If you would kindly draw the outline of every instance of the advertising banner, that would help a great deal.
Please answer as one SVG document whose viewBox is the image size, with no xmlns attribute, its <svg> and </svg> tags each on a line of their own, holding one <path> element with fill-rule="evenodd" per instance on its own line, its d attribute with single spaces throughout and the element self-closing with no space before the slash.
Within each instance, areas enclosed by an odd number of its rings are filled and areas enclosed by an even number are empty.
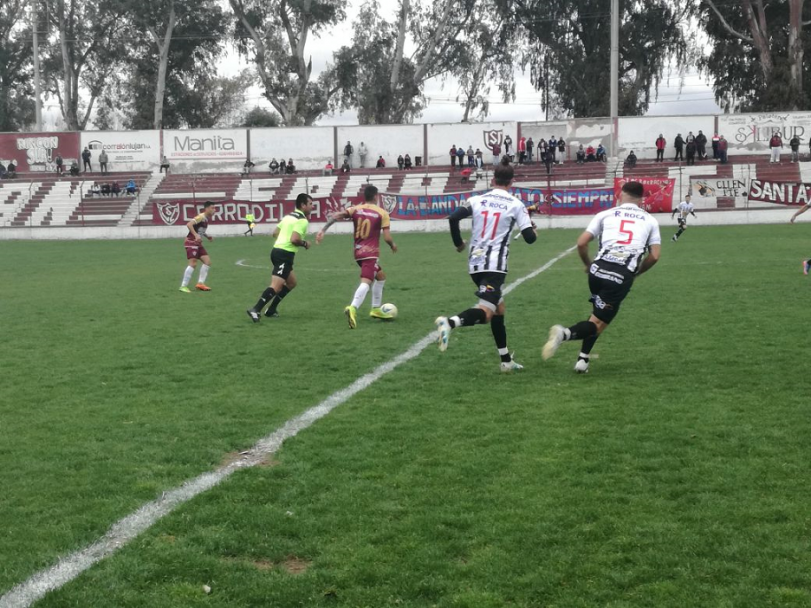
<svg viewBox="0 0 811 608">
<path fill-rule="evenodd" d="M 740 153 L 766 152 L 770 150 L 769 141 L 774 133 L 780 133 L 786 151 L 790 140 L 796 134 L 801 140 L 801 147 L 807 147 L 811 136 L 811 113 L 762 113 L 760 114 L 719 115 L 719 133 L 725 136 L 729 143 L 729 152 Z"/>
<path fill-rule="evenodd" d="M 98 158 L 102 151 L 106 152 L 108 159 L 108 170 L 113 171 L 147 171 L 160 166 L 160 131 L 138 131 L 124 132 L 86 131 L 81 133 L 81 149 L 88 148 L 92 154 L 91 162 L 95 170 L 98 170 Z"/>
<path fill-rule="evenodd" d="M 629 181 L 635 181 L 641 183 L 644 189 L 642 208 L 651 213 L 668 213 L 672 211 L 673 203 L 673 197 L 675 185 L 675 179 L 671 178 L 615 178 L 615 197 L 619 197 L 620 192 L 624 184 Z"/>
<path fill-rule="evenodd" d="M 746 197 L 749 190 L 749 182 L 748 178 L 692 178 L 690 192 L 692 196 L 693 202 L 699 208 L 707 208 L 703 203 L 715 203 L 718 198 L 727 198 L 732 199 L 740 197 Z"/>
<path fill-rule="evenodd" d="M 761 180 L 751 180 L 748 196 L 748 202 L 779 204 L 788 205 L 807 205 L 811 200 L 811 184 L 806 184 L 793 182 L 777 182 Z"/>
<path fill-rule="evenodd" d="M 229 161 L 244 161 L 248 154 L 248 138 L 246 129 L 209 129 L 205 130 L 164 130 L 163 135 L 164 154 L 169 161 L 208 161 L 212 160 Z"/>
<path fill-rule="evenodd" d="M 253 213 L 257 224 L 268 223 L 275 224 L 295 209 L 295 200 L 285 201 L 252 202 L 248 201 L 225 201 L 217 203 L 217 210 L 211 221 L 211 225 L 222 224 L 235 224 L 244 223 L 247 213 Z M 182 226 L 203 211 L 203 201 L 181 200 L 174 199 L 169 202 L 154 201 L 153 206 L 153 214 L 152 223 L 159 226 L 172 225 Z M 342 199 L 314 199 L 315 206 L 310 217 L 310 222 L 323 222 L 327 220 L 327 215 L 333 211 L 360 202 L 362 197 Z"/>
<path fill-rule="evenodd" d="M 59 133 L 6 133 L 0 134 L 0 160 L 6 167 L 12 159 L 16 163 L 17 172 L 40 172 L 53 173 L 57 170 L 54 160 L 59 153 L 63 157 L 66 172 L 74 160 L 79 160 L 79 148 L 80 140 L 79 133 L 73 132 L 61 132 Z"/>
</svg>

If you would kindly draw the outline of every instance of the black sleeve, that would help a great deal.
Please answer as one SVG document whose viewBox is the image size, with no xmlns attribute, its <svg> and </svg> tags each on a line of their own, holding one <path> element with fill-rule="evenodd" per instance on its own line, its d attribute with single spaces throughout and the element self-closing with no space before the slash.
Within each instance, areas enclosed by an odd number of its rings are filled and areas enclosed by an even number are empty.
<svg viewBox="0 0 811 608">
<path fill-rule="evenodd" d="M 449 217 L 450 230 L 453 242 L 457 248 L 464 244 L 461 234 L 459 226 L 460 221 L 471 216 L 471 211 L 469 207 L 465 206 L 459 206 Z"/>
<path fill-rule="evenodd" d="M 537 235 L 535 231 L 532 227 L 526 227 L 521 233 L 526 243 L 530 244 L 534 243 L 537 239 Z"/>
</svg>

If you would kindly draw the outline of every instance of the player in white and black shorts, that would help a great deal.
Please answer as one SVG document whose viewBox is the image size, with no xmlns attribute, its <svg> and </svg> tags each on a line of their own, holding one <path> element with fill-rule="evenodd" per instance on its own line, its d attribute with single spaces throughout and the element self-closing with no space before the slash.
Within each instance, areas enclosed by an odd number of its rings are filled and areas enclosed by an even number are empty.
<svg viewBox="0 0 811 608">
<path fill-rule="evenodd" d="M 642 184 L 628 181 L 622 188 L 618 207 L 598 213 L 577 241 L 578 252 L 589 275 L 588 281 L 593 309 L 590 318 L 567 328 L 561 325 L 556 325 L 550 328 L 548 340 L 543 349 L 543 359 L 550 359 L 563 341 L 582 340 L 582 347 L 575 366 L 575 372 L 588 373 L 590 354 L 599 336 L 615 318 L 632 287 L 635 277 L 647 271 L 658 261 L 661 248 L 661 239 L 658 221 L 640 207 L 644 192 Z M 594 237 L 599 239 L 599 250 L 594 260 L 590 259 L 588 248 Z"/>
<path fill-rule="evenodd" d="M 521 365 L 514 361 L 508 348 L 505 320 L 505 308 L 502 291 L 508 269 L 510 238 L 513 228 L 518 228 L 527 243 L 532 243 L 538 238 L 524 203 L 509 192 L 514 176 L 514 169 L 507 163 L 503 163 L 494 170 L 493 190 L 482 195 L 471 197 L 449 217 L 451 235 L 457 251 L 462 252 L 467 245 L 461 236 L 459 222 L 466 218 L 473 218 L 468 261 L 470 275 L 477 287 L 478 305 L 451 317 L 441 316 L 436 319 L 439 349 L 444 352 L 447 348 L 451 331 L 459 327 L 490 323 L 497 350 L 501 360 L 501 372 L 510 372 L 522 369 Z"/>
<path fill-rule="evenodd" d="M 687 228 L 687 215 L 692 214 L 695 218 L 694 206 L 691 201 L 691 197 L 688 193 L 683 201 L 672 211 L 671 218 L 677 213 L 679 214 L 678 223 L 679 228 L 672 238 L 675 243 Z"/>
</svg>

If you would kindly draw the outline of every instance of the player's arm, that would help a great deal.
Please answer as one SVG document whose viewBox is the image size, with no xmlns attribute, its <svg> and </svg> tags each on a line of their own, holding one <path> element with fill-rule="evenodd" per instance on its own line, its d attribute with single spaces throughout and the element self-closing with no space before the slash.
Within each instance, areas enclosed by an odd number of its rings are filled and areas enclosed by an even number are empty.
<svg viewBox="0 0 811 608">
<path fill-rule="evenodd" d="M 395 253 L 397 252 L 397 247 L 393 240 L 391 236 L 389 226 L 382 229 L 383 239 L 389 246 L 392 252 Z"/>
<path fill-rule="evenodd" d="M 456 209 L 448 218 L 450 227 L 451 236 L 455 247 L 458 252 L 464 251 L 466 244 L 461 235 L 460 222 L 464 219 L 471 217 L 472 213 L 470 207 L 463 205 Z"/>
<path fill-rule="evenodd" d="M 535 224 L 531 221 L 529 213 L 526 208 L 522 207 L 518 212 L 515 219 L 517 220 L 520 232 L 527 244 L 533 244 L 537 239 L 537 233 Z"/>
<path fill-rule="evenodd" d="M 648 254 L 642 263 L 638 272 L 637 275 L 641 275 L 654 266 L 659 260 L 661 249 L 661 245 L 659 244 L 650 245 Z"/>
<path fill-rule="evenodd" d="M 298 233 L 300 232 L 293 231 L 291 235 L 291 239 L 290 240 L 292 244 L 298 247 L 302 247 L 305 249 L 309 249 L 309 242 L 304 239 L 302 234 Z"/>
<path fill-rule="evenodd" d="M 332 225 L 338 221 L 346 219 L 352 216 L 347 210 L 340 210 L 330 215 L 327 222 L 324 227 L 320 230 L 316 237 L 316 243 L 320 244 L 323 239 L 326 232 Z"/>
<path fill-rule="evenodd" d="M 794 224 L 796 217 L 804 213 L 811 207 L 811 203 L 805 205 L 800 209 L 796 212 L 793 215 L 790 220 L 790 223 Z"/>
<path fill-rule="evenodd" d="M 194 237 L 195 241 L 200 242 L 203 240 L 193 227 L 198 220 L 199 216 L 189 221 L 186 225 L 189 231 Z"/>
<path fill-rule="evenodd" d="M 594 235 L 586 229 L 579 237 L 576 244 L 578 253 L 587 270 L 590 266 L 592 262 L 589 252 L 589 243 L 594 239 Z"/>
<path fill-rule="evenodd" d="M 272 238 L 277 239 L 280 233 L 280 229 L 278 225 L 277 226 L 272 234 Z"/>
</svg>

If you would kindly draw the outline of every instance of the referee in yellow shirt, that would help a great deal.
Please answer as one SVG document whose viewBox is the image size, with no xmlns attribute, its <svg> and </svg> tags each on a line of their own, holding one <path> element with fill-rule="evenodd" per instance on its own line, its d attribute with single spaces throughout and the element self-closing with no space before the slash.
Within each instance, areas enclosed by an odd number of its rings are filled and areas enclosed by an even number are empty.
<svg viewBox="0 0 811 608">
<path fill-rule="evenodd" d="M 281 220 L 273 234 L 275 241 L 270 257 L 273 268 L 270 286 L 264 291 L 255 305 L 246 312 L 254 323 L 259 323 L 262 310 L 269 304 L 264 316 L 271 317 L 278 317 L 277 308 L 282 299 L 295 288 L 297 282 L 293 267 L 296 252 L 301 248 L 308 249 L 310 244 L 305 239 L 309 222 L 309 217 L 314 206 L 312 197 L 305 193 L 301 193 L 297 196 L 295 205 L 296 209 Z"/>
<path fill-rule="evenodd" d="M 248 226 L 248 230 L 243 234 L 247 236 L 253 236 L 253 231 L 255 227 L 255 216 L 251 213 L 247 213 L 245 219 Z"/>
</svg>

